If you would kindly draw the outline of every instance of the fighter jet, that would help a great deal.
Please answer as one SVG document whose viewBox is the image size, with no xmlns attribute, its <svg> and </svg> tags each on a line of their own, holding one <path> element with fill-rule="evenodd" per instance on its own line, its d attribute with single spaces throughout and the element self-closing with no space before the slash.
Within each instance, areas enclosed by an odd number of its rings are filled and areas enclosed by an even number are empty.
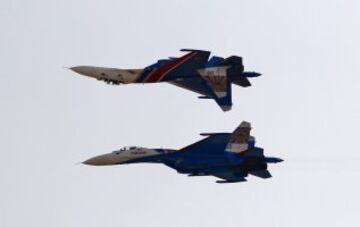
<svg viewBox="0 0 360 227">
<path fill-rule="evenodd" d="M 87 66 L 77 66 L 70 69 L 82 75 L 89 76 L 113 85 L 136 83 L 151 83 L 166 82 L 197 93 L 201 95 L 199 98 L 206 99 L 214 99 L 224 112 L 231 109 L 232 105 L 231 88 L 232 83 L 242 87 L 248 87 L 252 85 L 247 78 L 260 76 L 262 74 L 255 72 L 245 72 L 241 57 L 236 56 L 232 56 L 225 58 L 214 56 L 208 60 L 210 55 L 209 51 L 186 49 L 180 50 L 189 52 L 181 57 L 158 60 L 156 63 L 141 69 L 122 69 Z"/>
<path fill-rule="evenodd" d="M 237 129 L 232 133 L 201 133 L 205 138 L 195 143 L 178 150 L 157 148 L 156 149 L 139 147 L 134 146 L 122 148 L 109 153 L 91 158 L 83 162 L 84 164 L 97 166 L 110 165 L 116 165 L 136 163 L 161 163 L 176 170 L 179 173 L 191 176 L 214 176 L 220 178 L 216 183 L 244 182 L 249 174 L 262 178 L 268 178 L 272 176 L 267 169 L 267 163 L 277 163 L 284 160 L 274 157 L 268 157 L 264 156 L 263 149 L 255 146 L 255 138 L 249 135 L 251 128 L 250 123 L 243 121 Z"/>
</svg>

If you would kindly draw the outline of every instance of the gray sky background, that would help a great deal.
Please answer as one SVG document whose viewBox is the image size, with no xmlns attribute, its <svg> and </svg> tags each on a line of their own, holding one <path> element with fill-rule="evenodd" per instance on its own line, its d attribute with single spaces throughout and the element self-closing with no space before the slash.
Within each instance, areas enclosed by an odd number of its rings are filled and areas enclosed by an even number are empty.
<svg viewBox="0 0 360 227">
<path fill-rule="evenodd" d="M 356 0 L 241 1 L 36 1 L 3 0 L 0 4 L 0 101 L 1 105 L 0 118 L 1 155 L 0 176 L 0 226 L 82 226 L 86 227 L 105 226 L 277 226 L 359 226 L 360 195 L 359 138 L 360 114 L 360 43 L 360 2 Z M 267 180 L 249 177 L 247 183 L 217 185 L 213 177 L 189 178 L 161 165 L 132 165 L 97 168 L 75 164 L 90 157 L 129 145 L 152 147 L 180 148 L 201 138 L 198 133 L 207 132 L 231 131 L 243 120 L 251 121 L 254 128 L 252 133 L 257 139 L 257 144 L 265 149 L 266 154 L 284 158 L 286 162 L 269 166 L 274 178 Z M 246 69 L 262 72 L 263 76 L 252 80 L 253 87 L 246 89 L 233 86 L 233 110 L 224 114 L 212 100 L 198 100 L 196 94 L 167 84 L 110 86 L 92 79 L 78 76 L 63 66 L 90 65 L 126 68 L 136 68 L 148 65 L 160 58 L 181 55 L 180 48 L 206 49 L 219 56 L 238 55 L 243 56 Z"/>
</svg>

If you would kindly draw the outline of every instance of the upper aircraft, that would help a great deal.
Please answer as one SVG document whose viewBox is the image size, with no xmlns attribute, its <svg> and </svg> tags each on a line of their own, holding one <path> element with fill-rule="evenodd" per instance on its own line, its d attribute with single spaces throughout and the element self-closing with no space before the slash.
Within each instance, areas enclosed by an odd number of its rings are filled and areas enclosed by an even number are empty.
<svg viewBox="0 0 360 227">
<path fill-rule="evenodd" d="M 260 76 L 262 74 L 255 72 L 248 72 L 244 71 L 244 67 L 242 62 L 242 58 L 237 56 L 232 56 L 225 58 L 214 56 L 209 59 L 210 51 L 183 49 L 182 50 L 189 53 L 177 58 L 162 59 L 155 63 L 142 69 L 122 69 L 86 66 L 77 66 L 70 69 L 80 74 L 102 80 L 107 83 L 116 85 L 134 83 L 148 83 L 167 82 L 172 84 L 192 91 L 202 95 L 198 98 L 210 99 L 214 99 L 224 112 L 231 109 L 232 105 L 231 88 L 231 83 L 244 87 L 252 86 L 247 78 Z"/>
<path fill-rule="evenodd" d="M 250 123 L 243 121 L 237 129 L 232 133 L 206 133 L 200 134 L 207 137 L 195 143 L 178 150 L 170 149 L 154 149 L 138 147 L 125 147 L 107 154 L 102 155 L 91 158 L 83 162 L 85 164 L 98 166 L 137 163 L 161 163 L 178 171 L 178 173 L 187 174 L 190 176 L 207 176 L 211 175 L 223 179 L 217 183 L 225 183 L 246 181 L 245 177 L 249 174 L 262 178 L 268 178 L 272 176 L 267 169 L 267 163 L 276 163 L 284 160 L 274 157 L 268 157 L 264 156 L 263 149 L 255 146 L 255 138 L 249 135 L 251 128 Z"/>
</svg>

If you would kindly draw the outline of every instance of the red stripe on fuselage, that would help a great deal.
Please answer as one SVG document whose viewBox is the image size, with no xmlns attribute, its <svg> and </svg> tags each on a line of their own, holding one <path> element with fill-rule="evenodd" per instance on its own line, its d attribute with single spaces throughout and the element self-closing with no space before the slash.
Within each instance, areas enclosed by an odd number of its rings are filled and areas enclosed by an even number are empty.
<svg viewBox="0 0 360 227">
<path fill-rule="evenodd" d="M 159 68 L 152 72 L 150 74 L 146 79 L 145 82 L 157 82 L 162 80 L 166 74 L 194 56 L 198 53 L 196 52 L 190 52 L 190 53 L 185 55 L 182 57 L 175 60 L 164 66 Z"/>
</svg>

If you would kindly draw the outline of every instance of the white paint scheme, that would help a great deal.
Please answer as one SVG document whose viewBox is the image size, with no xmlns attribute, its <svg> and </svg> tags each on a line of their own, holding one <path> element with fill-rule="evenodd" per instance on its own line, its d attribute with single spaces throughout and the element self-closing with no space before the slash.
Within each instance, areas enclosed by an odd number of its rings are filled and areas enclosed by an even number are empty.
<svg viewBox="0 0 360 227">
<path fill-rule="evenodd" d="M 114 151 L 113 152 L 93 157 L 83 162 L 83 164 L 92 165 L 113 165 L 122 163 L 130 160 L 149 156 L 163 154 L 163 153 L 153 149 L 138 147 L 133 147 L 125 147 L 118 150 Z M 166 153 L 172 152 L 171 151 L 171 150 L 162 150 Z"/>
<path fill-rule="evenodd" d="M 221 66 L 217 67 L 211 67 L 200 69 L 198 71 L 201 76 L 215 76 L 226 77 L 227 75 L 227 69 L 231 66 Z"/>
<path fill-rule="evenodd" d="M 251 141 L 255 142 L 255 137 L 249 135 L 245 142 L 243 139 L 239 138 L 244 136 L 244 134 L 240 132 L 247 128 L 251 130 L 251 125 L 249 122 L 243 121 L 235 130 L 232 134 L 230 141 L 227 146 L 225 150 L 228 152 L 240 153 L 249 149 L 249 142 Z"/>
<path fill-rule="evenodd" d="M 226 151 L 231 152 L 238 153 L 244 151 L 246 151 L 249 147 L 247 143 L 242 144 L 236 143 L 232 143 L 234 144 L 228 144 L 226 150 Z"/>
<path fill-rule="evenodd" d="M 142 74 L 143 69 L 126 69 L 106 68 L 102 67 L 84 66 L 76 66 L 69 69 L 79 74 L 95 78 L 99 80 L 103 80 L 114 81 L 120 83 L 124 83 L 126 84 L 135 82 L 137 78 Z"/>
<path fill-rule="evenodd" d="M 231 66 L 222 66 L 218 67 L 211 67 L 200 69 L 199 68 L 198 72 L 201 76 L 208 84 L 213 90 L 215 94 L 218 98 L 221 98 L 226 96 L 226 91 L 227 73 L 227 69 Z"/>
</svg>

